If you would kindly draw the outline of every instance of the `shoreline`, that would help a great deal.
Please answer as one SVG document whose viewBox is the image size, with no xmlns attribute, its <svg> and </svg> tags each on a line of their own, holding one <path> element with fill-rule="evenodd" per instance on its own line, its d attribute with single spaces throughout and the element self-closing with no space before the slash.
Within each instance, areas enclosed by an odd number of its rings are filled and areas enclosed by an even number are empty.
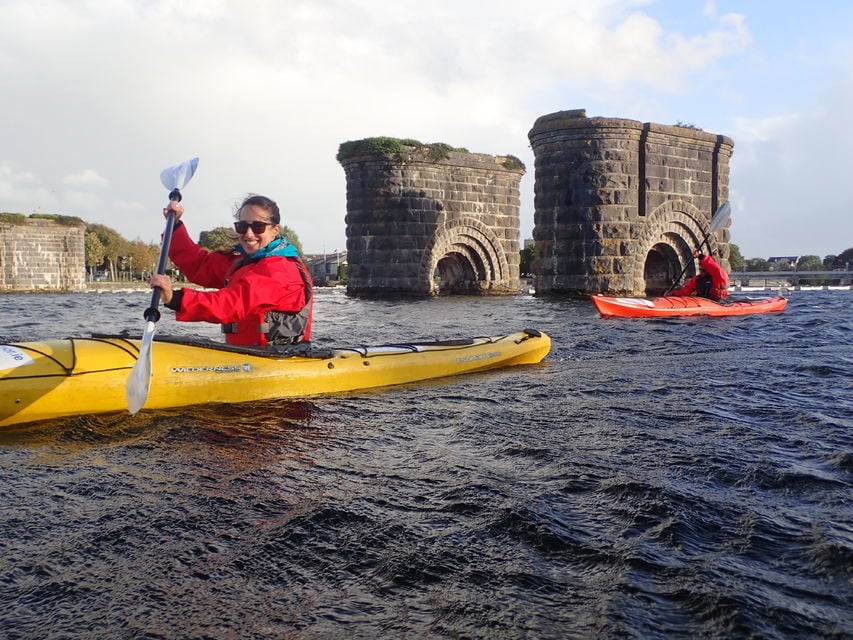
<svg viewBox="0 0 853 640">
<path fill-rule="evenodd" d="M 150 287 L 145 282 L 92 282 L 87 284 L 85 289 L 73 291 L 40 289 L 36 290 L 6 290 L 0 289 L 0 296 L 7 294 L 40 294 L 99 293 L 121 293 L 150 291 Z M 796 291 L 853 291 L 853 285 L 837 286 L 798 286 L 794 287 L 786 286 L 763 287 L 759 286 L 729 286 L 729 293 L 746 292 L 754 293 L 759 292 L 786 295 Z M 522 288 L 518 295 L 536 295 L 532 286 Z M 206 289 L 191 283 L 181 283 L 181 287 L 197 289 Z M 342 285 L 332 286 L 319 286 L 315 285 L 313 289 L 325 289 L 342 288 Z"/>
</svg>

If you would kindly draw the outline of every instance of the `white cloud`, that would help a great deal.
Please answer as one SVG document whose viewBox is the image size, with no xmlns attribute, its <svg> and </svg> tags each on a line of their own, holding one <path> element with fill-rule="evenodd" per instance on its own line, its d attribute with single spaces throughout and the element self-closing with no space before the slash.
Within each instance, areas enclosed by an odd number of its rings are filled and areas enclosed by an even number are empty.
<svg viewBox="0 0 853 640">
<path fill-rule="evenodd" d="M 161 209 L 167 195 L 158 180 L 161 169 L 199 155 L 199 171 L 184 191 L 187 223 L 193 233 L 229 222 L 235 202 L 251 191 L 274 197 L 308 252 L 345 244 L 345 178 L 334 157 L 341 142 L 378 134 L 460 145 L 477 152 L 518 155 L 529 169 L 522 182 L 522 231 L 527 238 L 532 232 L 534 160 L 526 136 L 538 116 L 564 109 L 587 108 L 590 114 L 673 123 L 676 118 L 706 126 L 705 110 L 728 136 L 732 116 L 747 106 L 770 120 L 773 113 L 803 114 L 803 108 L 780 104 L 757 112 L 747 84 L 734 82 L 735 62 L 755 45 L 747 6 L 738 14 L 718 14 L 717 5 L 645 0 L 543 0 L 532 6 L 507 0 L 483 4 L 437 0 L 426 4 L 405 0 L 332 0 L 323 3 L 219 0 L 192 2 L 117 0 L 6 0 L 0 4 L 0 68 L 7 97 L 0 106 L 0 209 L 64 208 L 58 212 L 109 225 L 127 236 L 156 241 L 163 227 Z M 737 131 L 735 160 L 745 166 L 750 154 L 767 154 L 759 144 L 752 147 Z M 757 182 L 744 173 L 732 176 L 742 196 L 754 199 Z M 667 20 L 678 13 L 690 18 L 672 28 Z"/>
<path fill-rule="evenodd" d="M 38 211 L 51 211 L 55 209 L 58 199 L 55 192 L 43 186 L 36 175 L 30 171 L 16 169 L 10 162 L 0 162 L 0 211 L 27 214 Z"/>
<path fill-rule="evenodd" d="M 765 118 L 738 119 L 736 137 L 739 141 L 732 161 L 733 239 L 748 257 L 805 253 L 819 255 L 838 254 L 853 246 L 853 184 L 849 178 L 850 168 L 842 150 L 853 147 L 853 131 L 842 125 L 853 108 L 853 76 L 841 80 L 817 97 L 817 104 L 801 112 L 772 115 Z"/>
<path fill-rule="evenodd" d="M 102 188 L 108 186 L 110 182 L 91 169 L 87 169 L 75 174 L 71 174 L 66 176 L 62 179 L 62 183 L 67 186 L 74 187 L 85 187 Z"/>
<path fill-rule="evenodd" d="M 113 201 L 112 205 L 114 209 L 124 212 L 133 213 L 138 213 L 144 211 L 145 208 L 143 204 L 137 201 L 130 201 L 119 199 Z"/>
<path fill-rule="evenodd" d="M 622 16 L 616 21 L 586 23 L 571 15 L 559 16 L 544 28 L 544 44 L 538 63 L 551 67 L 555 75 L 554 80 L 581 86 L 603 97 L 623 95 L 634 87 L 643 86 L 666 93 L 682 92 L 691 73 L 709 66 L 721 59 L 741 53 L 749 44 L 751 39 L 741 14 L 729 14 L 720 18 L 713 29 L 706 33 L 689 37 L 677 32 L 666 32 L 659 22 L 644 14 L 637 12 Z"/>
<path fill-rule="evenodd" d="M 71 211 L 82 210 L 92 211 L 102 207 L 102 200 L 98 195 L 88 191 L 70 189 L 62 192 L 61 196 L 63 205 L 66 209 Z"/>
</svg>

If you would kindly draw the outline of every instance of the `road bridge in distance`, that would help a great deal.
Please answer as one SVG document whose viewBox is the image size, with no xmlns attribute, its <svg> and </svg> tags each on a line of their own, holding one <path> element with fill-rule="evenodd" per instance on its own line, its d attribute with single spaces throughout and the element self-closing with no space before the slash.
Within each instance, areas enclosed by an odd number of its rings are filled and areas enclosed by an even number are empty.
<svg viewBox="0 0 853 640">
<path fill-rule="evenodd" d="M 748 287 L 763 286 L 767 288 L 782 286 L 789 286 L 793 288 L 804 286 L 832 286 L 851 287 L 853 276 L 853 272 L 849 267 L 845 270 L 815 271 L 733 271 L 729 274 L 730 285 Z"/>
</svg>

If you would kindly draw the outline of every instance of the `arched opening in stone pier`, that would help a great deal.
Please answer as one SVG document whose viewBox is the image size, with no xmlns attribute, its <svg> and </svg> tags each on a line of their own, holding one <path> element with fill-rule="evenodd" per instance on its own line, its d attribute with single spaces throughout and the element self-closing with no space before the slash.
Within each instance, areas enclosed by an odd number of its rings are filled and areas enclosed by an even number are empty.
<svg viewBox="0 0 853 640">
<path fill-rule="evenodd" d="M 468 218 L 449 222 L 445 229 L 437 233 L 431 248 L 425 253 L 421 272 L 429 281 L 429 292 L 434 295 L 472 295 L 498 292 L 507 287 L 509 269 L 505 253 L 495 232 L 479 221 Z"/>
<path fill-rule="evenodd" d="M 678 251 L 669 244 L 665 243 L 657 243 L 648 252 L 644 263 L 643 276 L 645 284 L 645 294 L 649 296 L 663 295 L 676 281 L 682 270 Z"/>
<path fill-rule="evenodd" d="M 434 274 L 435 286 L 439 295 L 479 293 L 480 289 L 478 282 L 482 279 L 482 263 L 479 270 L 467 257 L 460 253 L 454 252 L 446 255 L 438 261 Z"/>
<path fill-rule="evenodd" d="M 645 285 L 645 295 L 650 296 L 662 295 L 671 287 L 675 288 L 681 286 L 684 280 L 696 274 L 696 267 L 691 265 L 691 248 L 684 239 L 672 234 L 667 234 L 669 242 L 658 242 L 647 253 L 643 268 L 643 277 Z M 683 276 L 681 282 L 678 281 L 679 276 Z"/>
<path fill-rule="evenodd" d="M 626 273 L 630 274 L 631 281 L 627 289 L 634 295 L 662 295 L 672 286 L 680 287 L 684 280 L 696 274 L 696 267 L 693 263 L 692 252 L 703 243 L 707 225 L 705 214 L 689 203 L 674 200 L 665 202 L 648 217 L 635 245 L 636 249 L 629 251 L 629 255 L 635 256 L 635 261 L 626 263 Z M 716 238 L 709 238 L 712 247 L 718 247 Z"/>
<path fill-rule="evenodd" d="M 659 295 L 666 291 L 676 274 L 672 273 L 668 253 L 674 256 L 674 252 L 668 245 L 662 244 L 657 244 L 648 252 L 645 261 L 643 274 L 646 295 Z"/>
</svg>

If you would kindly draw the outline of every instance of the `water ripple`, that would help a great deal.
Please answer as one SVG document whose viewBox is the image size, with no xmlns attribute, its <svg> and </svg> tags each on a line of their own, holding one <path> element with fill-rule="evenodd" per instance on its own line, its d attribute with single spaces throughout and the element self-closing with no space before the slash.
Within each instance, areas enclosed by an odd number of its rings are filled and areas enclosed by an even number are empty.
<svg viewBox="0 0 853 640">
<path fill-rule="evenodd" d="M 529 297 L 364 302 L 325 289 L 317 293 L 316 342 L 327 345 L 496 334 L 530 325 L 551 333 L 555 349 L 544 364 L 365 393 L 355 393 L 303 402 L 274 401 L 68 420 L 18 428 L 0 433 L 0 482 L 6 489 L 0 528 L 0 622 L 8 638 L 377 638 L 494 638 L 849 637 L 853 549 L 850 503 L 853 463 L 849 292 L 795 292 L 784 315 L 619 322 L 598 318 L 587 301 Z M 0 334 L 15 340 L 63 336 L 72 325 L 84 333 L 140 326 L 146 295 L 6 296 Z M 200 328 L 176 323 L 164 314 L 159 331 L 190 334 Z"/>
</svg>

